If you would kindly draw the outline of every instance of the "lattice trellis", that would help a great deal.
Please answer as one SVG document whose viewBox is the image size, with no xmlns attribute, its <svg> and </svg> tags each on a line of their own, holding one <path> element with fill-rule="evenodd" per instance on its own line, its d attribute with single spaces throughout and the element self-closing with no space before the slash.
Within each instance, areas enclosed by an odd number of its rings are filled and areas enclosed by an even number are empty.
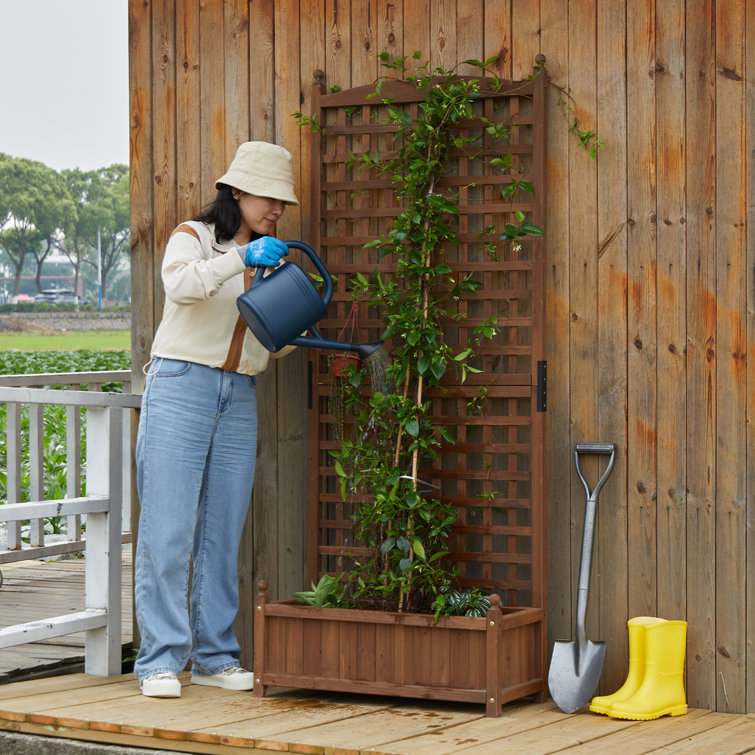
<svg viewBox="0 0 755 755">
<path fill-rule="evenodd" d="M 476 365 L 482 371 L 460 386 L 449 373 L 443 388 L 429 395 L 433 420 L 446 426 L 456 438 L 454 444 L 445 444 L 438 460 L 421 474 L 441 497 L 452 501 L 460 512 L 451 547 L 462 585 L 476 585 L 499 593 L 507 606 L 544 606 L 543 502 L 544 490 L 544 406 L 538 400 L 538 374 L 543 375 L 545 241 L 534 237 L 514 246 L 498 237 L 517 210 L 545 229 L 545 72 L 532 81 L 508 83 L 502 88 L 483 78 L 475 118 L 462 126 L 483 139 L 476 160 L 458 152 L 453 170 L 442 184 L 458 192 L 460 212 L 457 231 L 459 243 L 444 250 L 445 259 L 459 278 L 471 272 L 482 285 L 459 301 L 462 318 L 445 322 L 445 337 L 450 344 L 464 344 L 470 330 L 490 316 L 498 318 L 499 335 L 482 345 Z M 390 260 L 379 260 L 376 251 L 363 246 L 387 231 L 400 210 L 390 180 L 363 171 L 358 158 L 365 152 L 395 153 L 393 126 L 386 125 L 383 104 L 366 96 L 375 90 L 371 86 L 325 95 L 320 81 L 314 85 L 313 112 L 322 129 L 312 134 L 312 243 L 335 279 L 335 293 L 326 318 L 318 326 L 325 338 L 336 338 L 351 310 L 348 282 L 357 272 L 391 274 Z M 313 352 L 313 396 L 310 423 L 310 481 L 309 564 L 311 578 L 348 569 L 352 509 L 359 501 L 342 502 L 330 453 L 337 445 L 337 418 L 332 415 L 334 382 L 329 372 L 328 352 Z M 417 89 L 403 82 L 386 82 L 381 93 L 415 114 L 418 107 Z M 360 306 L 357 341 L 379 340 L 383 325 L 378 312 Z M 482 115 L 510 126 L 507 143 L 495 143 L 479 119 Z M 518 192 L 512 200 L 502 198 L 501 188 L 513 178 L 533 184 L 534 193 Z M 503 171 L 490 160 L 510 154 L 510 167 Z M 468 405 L 483 386 L 487 394 L 479 408 Z"/>
</svg>

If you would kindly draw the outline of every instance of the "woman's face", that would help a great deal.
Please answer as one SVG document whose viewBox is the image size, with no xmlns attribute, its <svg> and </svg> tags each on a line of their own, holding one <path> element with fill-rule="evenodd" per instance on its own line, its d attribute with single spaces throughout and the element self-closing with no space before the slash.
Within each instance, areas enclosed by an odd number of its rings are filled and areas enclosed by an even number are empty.
<svg viewBox="0 0 755 755">
<path fill-rule="evenodd" d="M 273 233 L 276 224 L 282 215 L 287 205 L 281 200 L 258 196 L 234 190 L 234 195 L 238 201 L 241 214 L 241 224 L 235 237 L 249 239 L 252 232 L 264 235 L 269 235 Z"/>
</svg>

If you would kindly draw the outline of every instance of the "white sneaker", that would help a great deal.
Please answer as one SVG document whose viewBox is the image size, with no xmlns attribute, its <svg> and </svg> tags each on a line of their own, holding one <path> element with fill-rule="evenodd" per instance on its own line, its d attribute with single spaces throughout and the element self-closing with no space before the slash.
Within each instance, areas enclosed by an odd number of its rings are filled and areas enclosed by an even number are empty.
<svg viewBox="0 0 755 755">
<path fill-rule="evenodd" d="M 160 672 L 140 680 L 140 688 L 144 696 L 152 697 L 173 698 L 179 698 L 181 695 L 181 684 L 176 675 L 169 672 Z"/>
<path fill-rule="evenodd" d="M 198 685 L 215 686 L 225 689 L 232 690 L 253 690 L 254 678 L 253 672 L 247 671 L 239 666 L 234 666 L 216 674 L 210 675 L 191 675 L 191 682 Z"/>
</svg>

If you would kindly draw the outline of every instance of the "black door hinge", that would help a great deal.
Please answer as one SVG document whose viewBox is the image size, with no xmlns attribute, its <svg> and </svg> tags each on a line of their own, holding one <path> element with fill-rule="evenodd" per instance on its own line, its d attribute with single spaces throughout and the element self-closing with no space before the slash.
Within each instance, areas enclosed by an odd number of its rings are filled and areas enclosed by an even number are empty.
<svg viewBox="0 0 755 755">
<path fill-rule="evenodd" d="M 537 362 L 537 394 L 536 398 L 537 410 L 539 412 L 545 412 L 547 407 L 547 361 L 543 360 Z"/>
</svg>

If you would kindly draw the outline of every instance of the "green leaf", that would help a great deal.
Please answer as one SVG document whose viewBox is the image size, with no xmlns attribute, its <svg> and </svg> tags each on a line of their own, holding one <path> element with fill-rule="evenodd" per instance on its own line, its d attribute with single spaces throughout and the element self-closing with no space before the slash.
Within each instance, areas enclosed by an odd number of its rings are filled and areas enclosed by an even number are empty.
<svg viewBox="0 0 755 755">
<path fill-rule="evenodd" d="M 407 507 L 410 509 L 416 508 L 422 500 L 420 496 L 415 492 L 413 492 L 406 495 L 405 500 Z"/>
<path fill-rule="evenodd" d="M 520 233 L 532 236 L 542 237 L 544 235 L 544 231 L 538 226 L 530 222 L 527 222 L 522 224 L 520 228 Z"/>
<path fill-rule="evenodd" d="M 413 545 L 414 551 L 417 556 L 424 561 L 426 558 L 424 546 L 422 544 L 416 537 L 413 541 Z"/>
<path fill-rule="evenodd" d="M 418 437 L 420 428 L 417 419 L 413 419 L 406 422 L 405 426 L 405 430 L 410 436 L 414 438 Z"/>
<path fill-rule="evenodd" d="M 381 548 L 381 555 L 385 556 L 384 555 L 394 548 L 396 541 L 393 537 L 387 539 L 382 543 Z"/>
<path fill-rule="evenodd" d="M 446 362 L 442 360 L 438 360 L 432 363 L 431 371 L 433 376 L 436 381 L 440 381 L 446 370 Z"/>
<path fill-rule="evenodd" d="M 406 537 L 402 536 L 396 539 L 396 546 L 399 550 L 401 552 L 405 554 L 409 553 L 411 545 L 409 540 Z"/>
</svg>

